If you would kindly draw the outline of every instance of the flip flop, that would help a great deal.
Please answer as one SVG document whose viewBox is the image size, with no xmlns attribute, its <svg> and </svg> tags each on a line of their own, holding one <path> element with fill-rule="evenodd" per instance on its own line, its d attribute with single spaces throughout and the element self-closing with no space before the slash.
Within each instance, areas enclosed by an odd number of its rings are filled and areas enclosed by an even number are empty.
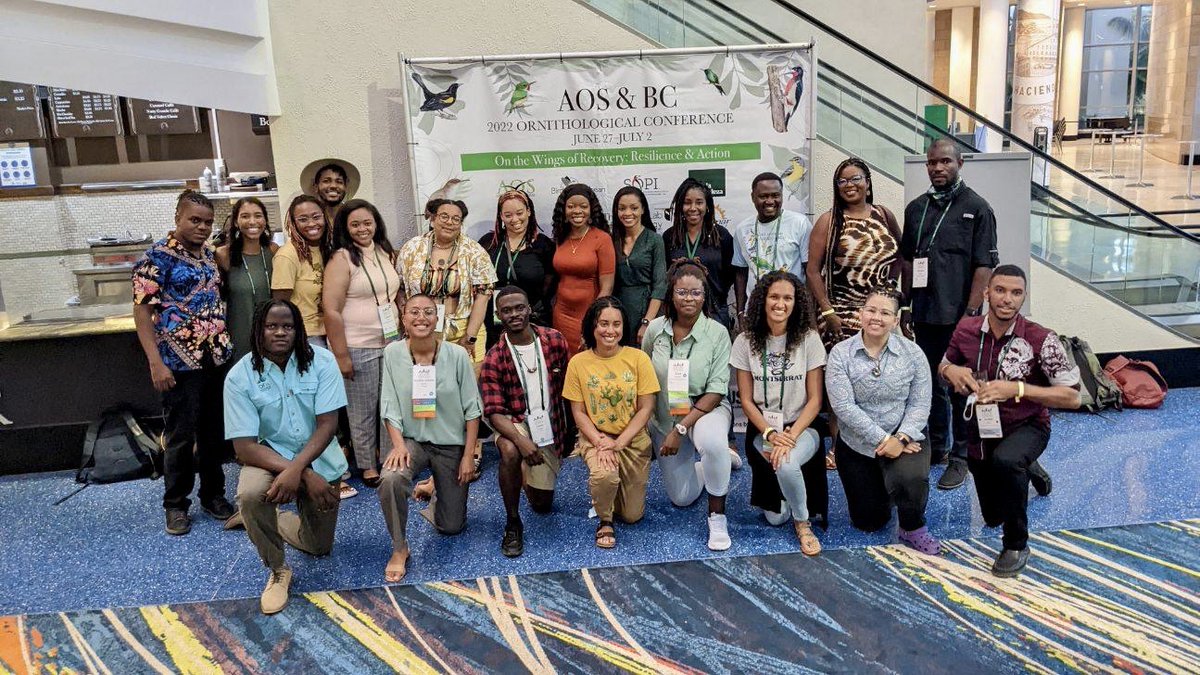
<svg viewBox="0 0 1200 675">
<path fill-rule="evenodd" d="M 812 531 L 810 524 L 806 521 L 793 521 L 794 529 L 799 541 L 802 553 L 807 556 L 815 556 L 819 554 L 822 549 L 820 541 Z"/>
<path fill-rule="evenodd" d="M 411 558 L 411 552 L 406 551 L 404 557 L 403 562 L 398 564 L 389 562 L 385 569 L 385 581 L 388 583 L 397 583 L 401 581 L 406 574 L 406 567 Z"/>
</svg>

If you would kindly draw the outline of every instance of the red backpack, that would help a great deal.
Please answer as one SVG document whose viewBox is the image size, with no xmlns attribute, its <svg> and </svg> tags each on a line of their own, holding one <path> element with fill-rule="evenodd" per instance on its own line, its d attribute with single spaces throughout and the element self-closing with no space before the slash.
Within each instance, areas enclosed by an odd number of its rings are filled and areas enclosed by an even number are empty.
<svg viewBox="0 0 1200 675">
<path fill-rule="evenodd" d="M 1160 407 L 1168 391 L 1167 383 L 1153 363 L 1146 361 L 1131 360 L 1123 356 L 1116 356 L 1105 365 L 1104 370 L 1116 383 L 1121 390 L 1124 406 L 1132 408 L 1156 408 Z"/>
</svg>

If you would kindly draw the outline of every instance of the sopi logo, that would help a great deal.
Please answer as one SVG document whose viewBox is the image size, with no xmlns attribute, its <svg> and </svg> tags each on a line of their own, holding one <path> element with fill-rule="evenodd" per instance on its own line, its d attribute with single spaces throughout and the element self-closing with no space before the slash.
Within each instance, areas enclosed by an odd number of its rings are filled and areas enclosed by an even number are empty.
<svg viewBox="0 0 1200 675">
<path fill-rule="evenodd" d="M 624 180 L 624 185 L 629 186 L 636 187 L 643 190 L 644 192 L 649 191 L 658 190 L 658 183 L 659 179 L 655 177 L 635 175 Z"/>
</svg>

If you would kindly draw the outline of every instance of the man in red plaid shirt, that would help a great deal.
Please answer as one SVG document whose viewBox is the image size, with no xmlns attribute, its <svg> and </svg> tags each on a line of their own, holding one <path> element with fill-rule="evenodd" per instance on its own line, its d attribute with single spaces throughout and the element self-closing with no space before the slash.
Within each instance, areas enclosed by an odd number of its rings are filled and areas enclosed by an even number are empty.
<svg viewBox="0 0 1200 675">
<path fill-rule="evenodd" d="M 508 519 L 500 548 L 505 556 L 516 557 L 523 553 L 523 529 L 518 510 L 522 483 L 531 508 L 538 513 L 548 513 L 552 507 L 556 479 L 565 453 L 567 428 L 562 401 L 562 392 L 568 357 L 567 341 L 557 330 L 530 325 L 531 308 L 525 291 L 509 285 L 495 294 L 494 307 L 504 329 L 500 339 L 486 354 L 480 375 L 484 414 L 496 432 L 496 444 L 500 453 L 499 484 Z"/>
</svg>

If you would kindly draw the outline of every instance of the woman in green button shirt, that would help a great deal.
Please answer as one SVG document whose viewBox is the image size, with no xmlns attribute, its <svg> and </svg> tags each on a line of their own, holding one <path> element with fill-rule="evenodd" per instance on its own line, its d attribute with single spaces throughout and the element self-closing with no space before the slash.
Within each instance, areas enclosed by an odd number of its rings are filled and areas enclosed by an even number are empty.
<svg viewBox="0 0 1200 675">
<path fill-rule="evenodd" d="M 256 306 L 271 298 L 271 286 L 272 260 L 278 246 L 271 241 L 271 231 L 265 206 L 258 198 L 244 196 L 235 203 L 225 227 L 225 237 L 228 243 L 216 249 L 215 256 L 224 278 L 224 287 L 227 298 L 227 329 L 233 342 L 234 353 L 228 362 L 232 364 L 251 351 L 251 328 Z"/>
<path fill-rule="evenodd" d="M 625 308 L 625 323 L 624 344 L 634 346 L 640 345 L 649 323 L 660 314 L 666 290 L 666 267 L 664 243 L 654 228 L 645 194 L 638 187 L 626 186 L 617 191 L 613 204 L 612 238 L 617 260 L 614 294 Z"/>
</svg>

